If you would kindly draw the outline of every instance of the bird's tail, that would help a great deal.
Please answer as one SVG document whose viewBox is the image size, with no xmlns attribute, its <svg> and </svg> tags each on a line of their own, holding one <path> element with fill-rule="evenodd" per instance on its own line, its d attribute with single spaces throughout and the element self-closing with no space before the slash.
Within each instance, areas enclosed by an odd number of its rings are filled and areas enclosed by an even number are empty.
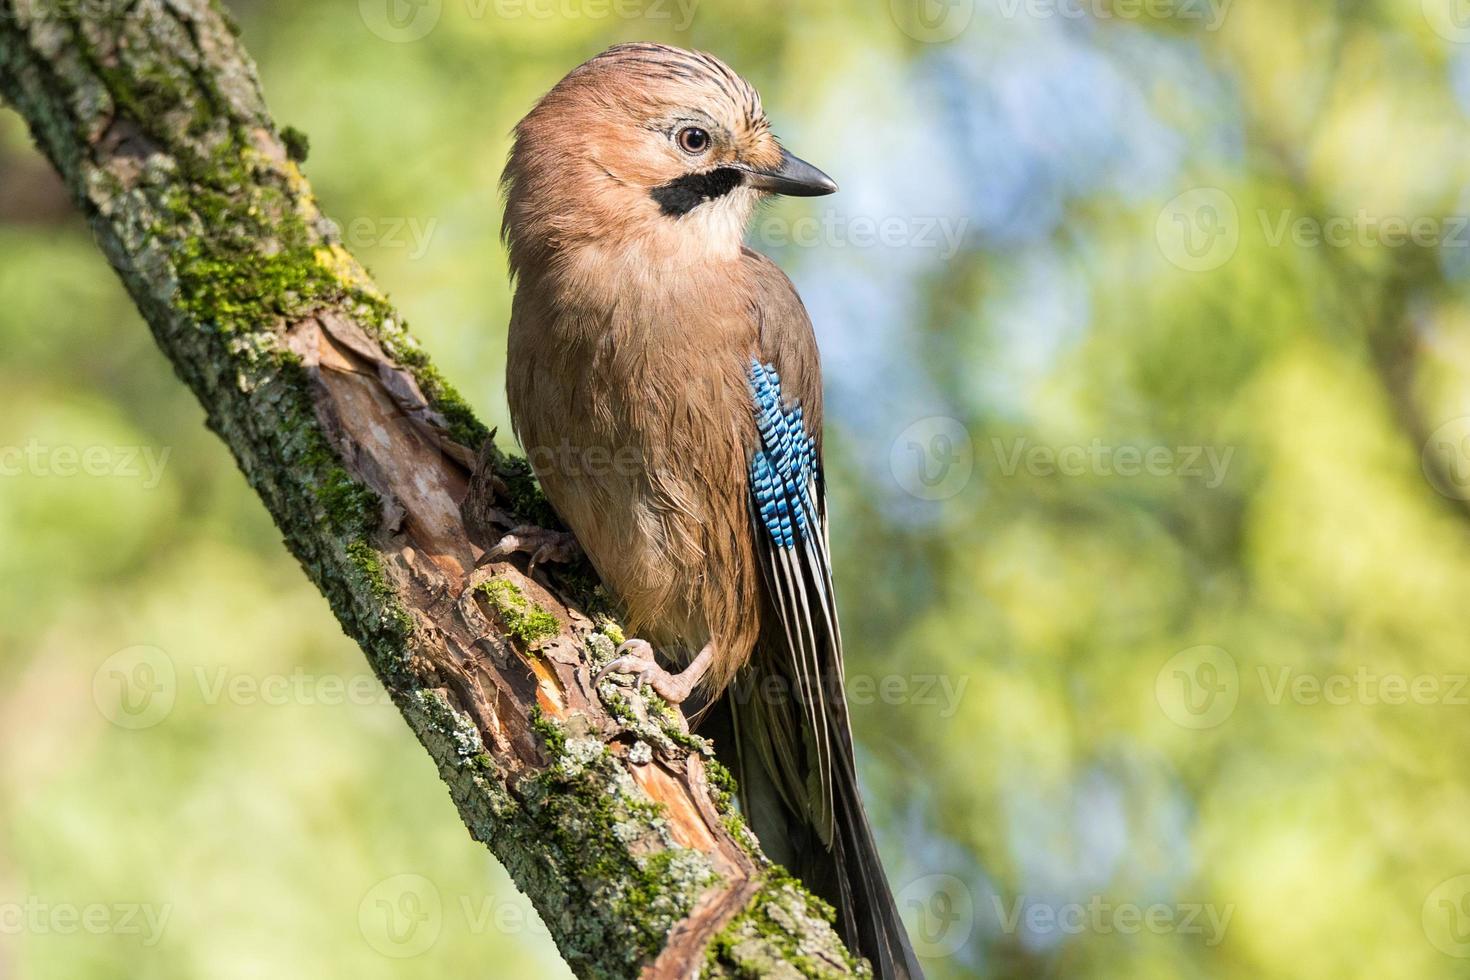
<svg viewBox="0 0 1470 980">
<path fill-rule="evenodd" d="M 833 724 L 827 735 L 832 751 L 832 825 L 828 844 L 805 807 L 780 790 L 767 761 L 770 755 L 768 704 L 761 701 L 757 683 L 734 684 L 711 710 L 702 728 L 712 735 L 721 762 L 732 770 L 738 782 L 743 811 L 768 857 L 796 875 L 807 888 L 835 907 L 839 932 L 850 949 L 869 959 L 878 980 L 922 980 L 923 975 L 911 946 L 886 877 L 858 787 L 845 703 L 829 713 Z"/>
</svg>

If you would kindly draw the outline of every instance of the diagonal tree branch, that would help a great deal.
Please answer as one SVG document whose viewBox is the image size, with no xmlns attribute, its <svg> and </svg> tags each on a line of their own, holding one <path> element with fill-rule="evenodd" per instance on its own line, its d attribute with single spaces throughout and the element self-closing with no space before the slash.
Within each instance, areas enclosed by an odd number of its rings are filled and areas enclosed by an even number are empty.
<svg viewBox="0 0 1470 980">
<path fill-rule="evenodd" d="M 867 970 L 845 950 L 830 925 L 831 911 L 764 859 L 731 804 L 727 780 L 676 711 L 612 683 L 593 691 L 591 666 L 609 656 L 620 634 L 583 569 L 552 578 L 518 564 L 485 561 L 487 543 L 518 523 L 551 521 L 524 463 L 498 453 L 489 434 L 441 377 L 319 209 L 297 165 L 302 140 L 274 126 L 235 28 L 214 0 L 0 0 L 0 92 L 25 117 L 168 356 L 272 513 L 289 547 L 364 653 L 440 771 L 472 836 L 488 844 L 540 911 L 568 964 L 582 976 L 853 976 Z"/>
</svg>

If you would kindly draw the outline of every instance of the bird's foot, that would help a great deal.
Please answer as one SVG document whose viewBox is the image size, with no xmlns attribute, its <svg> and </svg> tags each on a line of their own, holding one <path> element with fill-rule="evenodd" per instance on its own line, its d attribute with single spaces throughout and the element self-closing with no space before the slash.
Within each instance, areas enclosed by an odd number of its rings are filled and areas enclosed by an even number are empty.
<svg viewBox="0 0 1470 980">
<path fill-rule="evenodd" d="M 689 697 L 703 676 L 707 662 L 699 658 L 686 669 L 677 674 L 671 674 L 656 662 L 652 646 L 645 640 L 631 638 L 617 648 L 617 656 L 599 671 L 593 685 L 599 685 L 610 674 L 622 674 L 634 677 L 640 690 L 649 687 L 670 704 L 680 705 Z"/>
<path fill-rule="evenodd" d="M 529 569 L 544 561 L 567 563 L 573 562 L 581 557 L 582 551 L 574 535 L 570 532 L 556 531 L 531 525 L 522 525 L 511 530 L 486 554 L 488 560 L 500 560 L 518 552 L 530 555 Z"/>
</svg>

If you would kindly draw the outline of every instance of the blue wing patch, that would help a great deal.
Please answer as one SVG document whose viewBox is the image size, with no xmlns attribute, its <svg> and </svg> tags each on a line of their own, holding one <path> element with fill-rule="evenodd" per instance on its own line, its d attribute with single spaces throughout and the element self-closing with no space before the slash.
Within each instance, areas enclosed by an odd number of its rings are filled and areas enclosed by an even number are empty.
<svg viewBox="0 0 1470 980">
<path fill-rule="evenodd" d="M 789 549 L 807 540 L 819 523 L 813 498 L 817 469 L 815 440 L 807 433 L 800 404 L 788 409 L 784 408 L 779 375 L 773 366 L 752 358 L 750 372 L 750 386 L 754 397 L 760 444 L 750 463 L 751 489 L 759 517 L 776 545 Z"/>
<path fill-rule="evenodd" d="M 777 776 L 777 788 L 792 810 L 808 813 L 821 841 L 830 846 L 835 830 L 832 711 L 825 678 L 842 679 L 841 641 L 834 601 L 823 504 L 819 488 L 820 468 L 816 441 L 808 429 L 800 404 L 786 408 L 779 374 L 771 364 L 752 358 L 749 373 L 759 440 L 750 460 L 750 506 L 754 527 L 763 577 L 781 632 L 771 636 L 784 638 L 784 652 L 776 655 L 781 665 L 772 668 L 794 679 L 797 695 L 794 705 L 766 706 L 762 699 L 754 699 L 764 719 L 757 728 L 768 733 L 762 751 L 768 770 Z"/>
</svg>

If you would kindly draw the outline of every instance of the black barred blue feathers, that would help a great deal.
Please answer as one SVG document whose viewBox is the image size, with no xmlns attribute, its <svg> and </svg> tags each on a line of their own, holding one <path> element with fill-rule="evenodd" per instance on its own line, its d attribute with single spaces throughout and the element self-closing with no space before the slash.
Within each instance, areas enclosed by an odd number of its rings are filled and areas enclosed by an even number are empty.
<svg viewBox="0 0 1470 980">
<path fill-rule="evenodd" d="M 817 524 L 816 508 L 812 498 L 817 472 L 815 440 L 807 433 L 801 405 L 784 408 L 779 374 L 772 366 L 751 358 L 750 384 L 755 401 L 757 425 L 761 442 L 750 463 L 751 485 L 757 512 L 774 542 L 780 547 L 789 548 L 808 539 Z"/>
</svg>

